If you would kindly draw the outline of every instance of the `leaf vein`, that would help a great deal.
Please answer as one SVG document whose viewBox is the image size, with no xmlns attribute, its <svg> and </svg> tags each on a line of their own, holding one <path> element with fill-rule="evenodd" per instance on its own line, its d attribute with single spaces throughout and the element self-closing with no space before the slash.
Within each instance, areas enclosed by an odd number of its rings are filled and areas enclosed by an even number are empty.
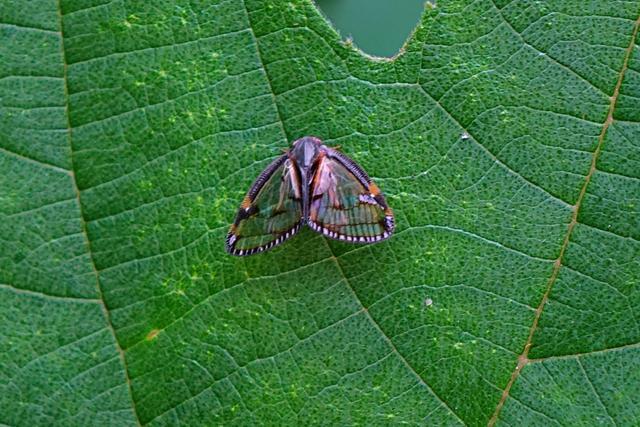
<svg viewBox="0 0 640 427">
<path fill-rule="evenodd" d="M 579 357 L 575 359 L 581 371 L 588 383 L 592 392 L 601 406 L 607 416 L 611 421 L 613 425 L 617 425 L 615 421 L 611 416 L 599 393 L 597 391 L 592 381 L 588 375 Z"/>
<path fill-rule="evenodd" d="M 509 395 L 511 387 L 518 378 L 520 373 L 529 361 L 528 356 L 539 321 L 554 284 L 559 274 L 565 252 L 569 244 L 572 232 L 576 225 L 580 208 L 592 177 L 596 170 L 597 161 L 603 146 L 606 132 L 614 120 L 613 116 L 625 73 L 628 67 L 630 57 L 633 50 L 640 25 L 640 16 L 637 16 L 629 45 L 626 50 L 622 65 L 610 104 L 608 113 L 598 140 L 598 144 L 593 154 L 589 171 L 581 188 L 579 195 L 573 208 L 572 220 L 569 224 L 551 275 L 547 283 L 546 288 L 536 312 L 529 334 L 522 353 L 519 357 L 517 365 L 506 385 L 501 398 L 498 403 L 493 414 L 488 423 L 489 427 L 493 427 L 497 421 L 501 411 Z"/>
<path fill-rule="evenodd" d="M 552 360 L 572 359 L 582 357 L 601 354 L 626 350 L 640 349 L 640 342 L 636 342 L 622 345 L 615 347 L 601 349 L 580 353 L 552 356 L 545 357 L 532 359 L 529 359 L 529 363 L 539 363 Z"/>
<path fill-rule="evenodd" d="M 395 345 L 390 338 L 389 338 L 369 312 L 368 308 L 365 307 L 347 278 L 338 259 L 334 253 L 326 239 L 324 240 L 335 262 L 337 267 L 344 279 L 354 299 L 360 306 L 373 327 L 377 330 L 399 360 L 418 381 L 434 397 L 463 425 L 465 425 L 464 421 L 453 411 L 449 404 L 440 397 L 425 381 L 422 377 L 404 357 L 397 349 Z"/>
<path fill-rule="evenodd" d="M 87 231 L 87 227 L 82 207 L 80 191 L 77 184 L 73 152 L 72 131 L 69 114 L 68 66 L 66 58 L 65 39 L 63 31 L 63 20 L 61 0 L 56 2 L 60 39 L 60 46 L 63 63 L 63 83 L 65 106 L 65 114 L 67 129 L 67 139 L 71 156 L 71 178 L 72 184 L 77 200 L 82 233 L 85 241 L 85 246 L 89 255 L 89 260 L 94 274 L 96 290 L 99 296 L 100 305 L 105 319 L 106 327 L 112 337 L 114 346 L 123 370 L 124 378 L 130 400 L 132 406 L 131 411 L 137 425 L 140 425 L 140 423 L 134 398 L 125 355 L 119 343 L 104 296 L 101 285 L 98 272 L 96 268 L 90 241 Z"/>
<path fill-rule="evenodd" d="M 33 159 L 26 156 L 6 149 L 0 146 L 0 152 L 8 156 L 12 157 L 49 169 L 69 175 L 70 171 L 61 167 L 48 163 L 38 160 Z"/>
<path fill-rule="evenodd" d="M 44 292 L 27 289 L 20 288 L 10 284 L 0 283 L 0 289 L 4 289 L 20 295 L 25 295 L 44 299 L 48 300 L 64 302 L 81 303 L 100 303 L 100 299 L 90 298 L 86 298 L 71 296 L 54 295 L 45 293 Z"/>
<path fill-rule="evenodd" d="M 512 168 L 500 159 L 495 156 L 491 151 L 482 144 L 454 117 L 439 101 L 434 98 L 423 88 L 422 90 L 457 126 L 469 136 L 469 140 L 476 145 L 492 160 L 510 174 L 525 182 L 533 188 L 539 191 L 566 207 L 572 206 L 564 200 L 554 195 L 539 185 L 531 181 Z"/>
<path fill-rule="evenodd" d="M 248 29 L 244 29 L 222 33 L 200 38 L 189 40 L 182 42 L 160 45 L 147 47 L 145 48 L 114 52 L 106 55 L 94 57 L 68 64 L 71 66 L 75 66 L 83 64 L 86 65 L 86 64 L 112 58 L 125 57 L 130 55 L 159 50 L 167 48 L 183 48 L 193 44 L 196 44 L 202 42 L 210 41 L 229 36 L 237 35 L 248 31 Z"/>
<path fill-rule="evenodd" d="M 572 68 L 552 56 L 548 53 L 540 50 L 525 40 L 524 36 L 520 32 L 516 31 L 512 25 L 504 16 L 501 9 L 497 7 L 494 0 L 490 0 L 496 10 L 503 21 L 514 34 L 516 34 L 523 44 L 535 52 L 542 54 L 552 62 L 556 64 L 587 84 L 601 94 L 609 98 L 609 95 L 605 92 Z"/>
</svg>

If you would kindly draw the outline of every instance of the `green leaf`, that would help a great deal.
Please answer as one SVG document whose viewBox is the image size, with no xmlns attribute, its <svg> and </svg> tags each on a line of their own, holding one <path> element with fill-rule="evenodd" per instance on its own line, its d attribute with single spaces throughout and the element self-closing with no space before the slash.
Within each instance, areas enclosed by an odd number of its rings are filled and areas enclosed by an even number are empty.
<svg viewBox="0 0 640 427">
<path fill-rule="evenodd" d="M 0 393 L 0 423 L 9 425 L 378 424 L 630 425 L 640 419 L 640 311 L 640 1 L 575 1 L 444 0 L 428 7 L 401 55 L 392 60 L 371 59 L 343 41 L 308 0 L 178 0 L 174 1 L 10 0 L 0 3 Z M 309 134 L 319 136 L 359 162 L 379 184 L 396 213 L 397 233 L 388 243 L 354 246 L 328 240 L 308 230 L 271 253 L 240 259 L 224 254 L 224 236 L 245 191 L 261 169 L 295 138 Z"/>
</svg>

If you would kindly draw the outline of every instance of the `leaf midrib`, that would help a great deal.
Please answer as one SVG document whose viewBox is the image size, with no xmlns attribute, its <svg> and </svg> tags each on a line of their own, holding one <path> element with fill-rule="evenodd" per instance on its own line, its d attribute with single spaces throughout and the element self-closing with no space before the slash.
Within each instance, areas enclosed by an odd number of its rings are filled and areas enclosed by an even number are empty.
<svg viewBox="0 0 640 427">
<path fill-rule="evenodd" d="M 629 45 L 626 50 L 623 62 L 610 102 L 606 118 L 599 136 L 597 146 L 593 153 L 591 164 L 573 208 L 573 213 L 562 244 L 544 293 L 536 312 L 528 337 L 522 352 L 519 356 L 515 367 L 492 416 L 488 423 L 489 427 L 494 426 L 507 399 L 511 388 L 526 365 L 531 362 L 528 356 L 539 321 L 551 291 L 561 269 L 564 255 L 569 244 L 572 232 L 578 222 L 579 211 L 591 179 L 596 170 L 597 161 L 602 150 L 605 137 L 610 126 L 615 121 L 613 116 L 624 77 L 628 67 L 629 60 L 634 49 L 640 26 L 640 14 L 634 25 Z"/>
</svg>

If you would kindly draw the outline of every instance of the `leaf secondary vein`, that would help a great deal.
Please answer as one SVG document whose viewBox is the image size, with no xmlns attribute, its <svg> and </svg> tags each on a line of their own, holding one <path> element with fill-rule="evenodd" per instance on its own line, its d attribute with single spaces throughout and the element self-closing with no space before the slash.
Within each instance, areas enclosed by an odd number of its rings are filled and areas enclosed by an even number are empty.
<svg viewBox="0 0 640 427">
<path fill-rule="evenodd" d="M 39 166 L 59 172 L 66 174 L 70 174 L 70 171 L 59 166 L 48 163 L 28 157 L 18 153 L 8 150 L 4 148 L 0 147 L 0 152 L 9 156 L 14 157 Z"/>
<path fill-rule="evenodd" d="M 89 304 L 100 303 L 101 301 L 97 299 L 92 298 L 88 298 L 47 294 L 43 292 L 20 288 L 13 285 L 8 284 L 4 283 L 0 283 L 0 289 L 4 289 L 13 292 L 13 293 L 27 295 L 43 299 L 55 301 L 66 302 Z"/>
<path fill-rule="evenodd" d="M 591 390 L 596 399 L 604 411 L 611 422 L 615 427 L 616 423 L 609 413 L 608 409 L 604 403 L 601 397 L 587 373 L 582 363 L 579 358 L 576 358 L 576 361 L 583 375 L 588 383 Z"/>
<path fill-rule="evenodd" d="M 503 168 L 508 173 L 516 177 L 559 203 L 564 206 L 571 206 L 566 201 L 555 195 L 527 178 L 512 168 L 500 159 L 473 135 L 468 130 L 455 116 L 448 110 L 444 106 L 441 102 L 426 91 L 421 83 L 420 85 L 423 93 L 433 102 L 462 130 L 468 135 L 471 142 L 475 144 L 493 160 L 497 164 Z"/>
<path fill-rule="evenodd" d="M 324 240 L 331 254 L 333 259 L 335 259 L 336 265 L 352 293 L 354 298 L 363 309 L 366 316 L 388 344 L 401 361 L 431 393 L 434 397 L 440 401 L 461 424 L 465 424 L 443 399 L 440 398 L 401 354 L 390 339 L 384 332 L 379 325 L 371 316 L 367 309 L 362 303 L 355 291 L 349 282 L 343 270 L 325 238 Z M 245 2 L 245 0 L 241 0 L 256 48 L 258 58 L 264 71 L 266 80 L 273 98 L 274 105 L 286 140 L 289 141 L 289 136 L 287 133 L 272 85 L 267 72 L 260 50 L 257 38 L 253 30 L 250 14 Z"/>
<path fill-rule="evenodd" d="M 332 257 L 335 261 L 337 267 L 344 279 L 346 284 L 356 301 L 362 308 L 362 310 L 367 318 L 389 346 L 393 352 L 397 355 L 403 365 L 415 376 L 419 383 L 423 385 L 463 426 L 465 423 L 452 409 L 426 382 L 413 366 L 409 364 L 402 354 L 398 350 L 393 342 L 382 329 L 375 319 L 370 315 L 368 308 L 364 306 L 347 277 L 338 260 L 326 239 L 323 239 Z"/>
<path fill-rule="evenodd" d="M 621 87 L 635 43 L 640 25 L 640 15 L 634 25 L 629 45 L 626 50 L 623 62 L 613 94 L 610 99 L 609 109 L 599 137 L 597 146 L 593 154 L 589 170 L 573 208 L 573 213 L 557 258 L 542 298 L 536 311 L 531 329 L 522 353 L 518 358 L 516 367 L 515 367 L 491 418 L 488 423 L 488 427 L 493 427 L 496 423 L 503 407 L 509 395 L 511 388 L 519 376 L 522 370 L 530 361 L 528 357 L 534 335 L 537 329 L 541 315 L 560 270 L 563 258 L 569 243 L 572 232 L 578 222 L 578 214 L 588 186 L 595 171 L 598 158 L 601 153 L 607 131 L 614 120 L 613 115 Z"/>
<path fill-rule="evenodd" d="M 579 79 L 587 84 L 602 95 L 607 95 L 602 89 L 596 86 L 590 81 L 575 70 L 552 56 L 549 53 L 542 51 L 531 44 L 524 38 L 523 34 L 517 31 L 513 26 L 510 21 L 505 18 L 503 13 L 501 9 L 495 4 L 495 0 L 491 0 L 492 5 L 496 10 L 504 23 L 513 31 L 522 42 L 526 46 L 533 50 L 535 52 L 541 53 L 562 68 L 566 70 Z"/>
<path fill-rule="evenodd" d="M 87 230 L 86 222 L 81 202 L 80 193 L 75 174 L 76 169 L 73 159 L 72 131 L 69 114 L 68 68 L 66 57 L 66 52 L 64 43 L 63 22 L 61 0 L 57 0 L 57 12 L 59 29 L 61 53 L 63 65 L 63 77 L 64 103 L 65 114 L 67 130 L 67 138 L 69 145 L 69 151 L 71 158 L 71 171 L 69 172 L 74 192 L 77 199 L 80 223 L 86 247 L 89 257 L 89 261 L 96 280 L 96 289 L 105 319 L 106 326 L 112 336 L 123 370 L 132 407 L 132 413 L 138 426 L 140 425 L 128 371 L 125 355 L 118 341 L 116 333 L 111 320 L 110 314 L 105 302 L 104 297 Z"/>
<path fill-rule="evenodd" d="M 242 5 L 245 13 L 249 30 L 256 49 L 256 53 L 265 77 L 273 102 L 277 116 L 281 126 L 285 143 L 289 141 L 289 135 L 288 135 L 284 125 L 284 121 L 278 105 L 276 96 L 264 62 L 257 38 L 253 29 L 250 13 L 246 5 L 245 0 L 241 0 Z"/>
<path fill-rule="evenodd" d="M 532 364 L 535 363 L 539 363 L 552 360 L 575 359 L 581 357 L 625 350 L 640 349 L 640 342 L 635 343 L 627 344 L 621 346 L 591 351 L 583 353 L 578 353 L 556 356 L 551 356 L 542 358 L 532 359 L 528 359 L 528 363 Z"/>
<path fill-rule="evenodd" d="M 327 330 L 363 313 L 364 309 L 362 308 L 327 326 L 320 328 L 306 337 L 304 337 L 294 344 L 286 349 L 280 350 L 276 353 L 267 356 L 256 358 L 242 365 L 237 364 L 233 358 L 235 366 L 233 370 L 224 376 L 213 380 L 210 384 L 193 394 L 180 401 L 156 415 L 151 419 L 145 422 L 145 425 L 149 424 L 155 420 L 160 418 L 182 405 L 196 399 L 209 390 L 215 385 L 220 383 L 226 381 L 235 389 L 235 385 L 231 379 L 232 376 L 236 375 L 239 371 L 244 370 L 250 365 L 257 362 L 274 359 L 278 356 L 289 352 L 302 343 L 314 337 Z M 233 286 L 222 291 L 222 292 L 240 287 L 248 282 L 244 281 Z M 240 400 L 243 401 L 240 393 L 235 390 Z M 150 371 L 144 375 L 151 375 L 155 371 Z M 386 355 L 376 363 L 387 357 Z M 162 367 L 158 367 L 154 370 L 162 369 Z M 163 330 L 169 327 L 165 326 Z"/>
</svg>

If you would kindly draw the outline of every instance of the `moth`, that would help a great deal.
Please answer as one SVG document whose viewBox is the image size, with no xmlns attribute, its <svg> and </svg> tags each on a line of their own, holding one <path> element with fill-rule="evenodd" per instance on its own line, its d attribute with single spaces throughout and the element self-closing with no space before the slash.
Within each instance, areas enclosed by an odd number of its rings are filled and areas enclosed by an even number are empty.
<svg viewBox="0 0 640 427">
<path fill-rule="evenodd" d="M 352 243 L 374 243 L 390 238 L 394 229 L 394 216 L 381 191 L 360 166 L 339 151 L 327 146 L 317 137 L 305 136 L 293 142 L 292 147 L 268 166 L 253 183 L 242 203 L 226 239 L 226 251 L 232 255 L 245 256 L 269 250 L 295 235 L 305 225 L 329 238 Z"/>
</svg>

